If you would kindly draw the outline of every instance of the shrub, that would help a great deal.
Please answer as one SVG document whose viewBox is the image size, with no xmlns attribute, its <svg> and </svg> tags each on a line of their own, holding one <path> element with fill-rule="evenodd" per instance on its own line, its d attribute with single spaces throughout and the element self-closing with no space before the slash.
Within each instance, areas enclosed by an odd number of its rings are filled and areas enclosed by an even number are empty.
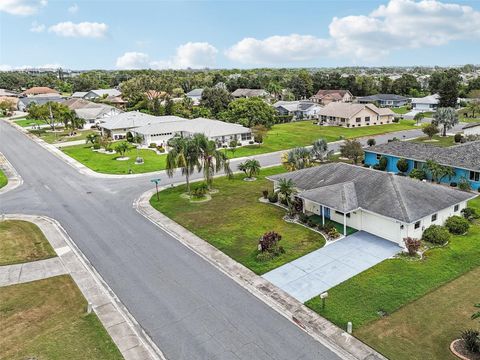
<svg viewBox="0 0 480 360">
<path fill-rule="evenodd" d="M 439 132 L 438 126 L 437 126 L 433 124 L 429 124 L 422 129 L 423 133 L 428 136 L 429 139 L 432 139 L 434 135 L 438 134 Z"/>
<path fill-rule="evenodd" d="M 157 146 L 157 144 L 155 143 L 150 143 L 149 146 L 149 148 L 156 148 Z"/>
<path fill-rule="evenodd" d="M 93 145 L 93 149 L 98 150 L 99 150 L 101 146 L 99 145 L 101 144 L 96 143 Z"/>
<path fill-rule="evenodd" d="M 335 227 L 333 227 L 327 231 L 326 232 L 329 238 L 334 239 L 335 239 L 341 236 L 341 235 Z"/>
<path fill-rule="evenodd" d="M 422 239 L 423 240 L 430 243 L 442 245 L 448 242 L 450 238 L 450 234 L 446 228 L 442 226 L 438 225 L 432 225 L 429 227 L 423 232 Z"/>
<path fill-rule="evenodd" d="M 299 216 L 299 221 L 304 224 L 305 224 L 309 221 L 309 217 L 306 214 L 302 213 Z"/>
<path fill-rule="evenodd" d="M 461 212 L 462 216 L 466 219 L 471 222 L 479 218 L 479 216 L 474 208 L 468 207 L 467 207 L 461 210 Z"/>
<path fill-rule="evenodd" d="M 454 136 L 454 140 L 456 144 L 457 143 L 461 142 L 462 138 L 462 135 L 460 133 L 456 133 Z"/>
<path fill-rule="evenodd" d="M 459 185 L 455 182 L 451 182 L 450 185 L 452 187 L 456 187 Z"/>
<path fill-rule="evenodd" d="M 157 150 L 162 153 L 166 152 L 165 151 L 165 148 L 162 146 L 157 146 Z"/>
<path fill-rule="evenodd" d="M 464 342 L 465 347 L 469 352 L 476 353 L 480 352 L 480 337 L 479 339 L 480 334 L 478 330 L 469 329 L 461 332 L 461 337 Z"/>
<path fill-rule="evenodd" d="M 404 173 L 408 171 L 408 167 L 409 167 L 408 161 L 404 158 L 400 158 L 397 162 L 397 169 L 402 173 Z"/>
<path fill-rule="evenodd" d="M 376 144 L 376 140 L 373 138 L 367 140 L 367 145 L 370 146 L 374 146 Z"/>
<path fill-rule="evenodd" d="M 415 168 L 410 172 L 409 176 L 412 178 L 420 180 L 423 180 L 427 178 L 425 171 L 421 169 L 417 169 Z"/>
<path fill-rule="evenodd" d="M 205 183 L 203 183 L 199 185 L 192 190 L 192 196 L 196 198 L 201 198 L 205 196 L 207 194 L 208 190 L 208 185 Z"/>
<path fill-rule="evenodd" d="M 419 239 L 416 239 L 411 237 L 407 237 L 403 239 L 406 247 L 410 256 L 414 256 L 420 248 L 421 242 Z"/>
<path fill-rule="evenodd" d="M 312 228 L 316 227 L 316 224 L 313 220 L 309 218 L 307 221 L 307 226 Z"/>
<path fill-rule="evenodd" d="M 127 132 L 126 136 L 126 140 L 131 143 L 134 141 L 134 138 L 132 133 L 131 132 Z"/>
<path fill-rule="evenodd" d="M 462 217 L 458 216 L 451 216 L 446 220 L 445 225 L 449 232 L 453 234 L 459 235 L 463 234 L 467 232 L 470 226 L 470 225 L 469 221 Z"/>
<path fill-rule="evenodd" d="M 262 193 L 264 199 L 267 199 L 269 194 L 269 191 L 267 190 L 263 190 Z"/>
<path fill-rule="evenodd" d="M 459 189 L 465 191 L 469 191 L 471 190 L 471 186 L 468 180 L 464 178 L 462 178 L 459 183 Z"/>
<path fill-rule="evenodd" d="M 399 117 L 395 117 L 392 121 L 394 123 L 399 123 L 400 119 Z"/>
<path fill-rule="evenodd" d="M 251 145 L 253 145 L 255 142 L 252 140 L 251 139 L 248 143 Z"/>
<path fill-rule="evenodd" d="M 270 194 L 268 197 L 268 199 L 270 203 L 274 203 L 278 202 L 278 194 L 274 192 L 275 193 Z"/>
<path fill-rule="evenodd" d="M 374 169 L 381 170 L 381 171 L 385 171 L 387 167 L 388 163 L 388 159 L 384 156 L 381 156 L 381 157 L 378 164 L 374 166 Z"/>
<path fill-rule="evenodd" d="M 260 252 L 269 252 L 275 255 L 279 255 L 280 253 L 284 253 L 284 249 L 283 248 L 279 246 L 279 242 L 282 238 L 282 236 L 276 232 L 274 231 L 269 231 L 271 232 L 267 232 L 260 238 L 259 243 L 259 247 L 258 247 Z"/>
</svg>

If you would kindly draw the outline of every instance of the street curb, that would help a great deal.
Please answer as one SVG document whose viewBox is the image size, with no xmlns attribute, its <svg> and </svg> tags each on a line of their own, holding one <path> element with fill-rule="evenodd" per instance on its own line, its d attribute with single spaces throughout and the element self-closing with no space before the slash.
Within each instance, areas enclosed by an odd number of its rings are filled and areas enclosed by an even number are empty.
<svg viewBox="0 0 480 360">
<path fill-rule="evenodd" d="M 5 220 L 20 220 L 32 222 L 39 227 L 54 249 L 66 269 L 88 302 L 92 304 L 93 310 L 121 353 L 125 360 L 166 360 L 165 356 L 145 332 L 97 271 L 95 269 L 69 236 L 64 228 L 54 219 L 44 216 L 17 214 L 2 215 Z"/>
<path fill-rule="evenodd" d="M 13 166 L 4 155 L 0 152 L 0 168 L 8 179 L 8 183 L 4 187 L 0 188 L 0 195 L 12 190 L 18 187 L 23 184 L 23 180 L 19 174 Z"/>
<path fill-rule="evenodd" d="M 386 358 L 362 342 L 311 310 L 303 304 L 269 282 L 235 261 L 219 250 L 158 211 L 151 206 L 149 200 L 155 193 L 155 188 L 142 194 L 133 204 L 137 212 L 168 233 L 211 264 L 238 284 L 272 308 L 343 359 L 372 360 L 382 360 Z"/>
</svg>

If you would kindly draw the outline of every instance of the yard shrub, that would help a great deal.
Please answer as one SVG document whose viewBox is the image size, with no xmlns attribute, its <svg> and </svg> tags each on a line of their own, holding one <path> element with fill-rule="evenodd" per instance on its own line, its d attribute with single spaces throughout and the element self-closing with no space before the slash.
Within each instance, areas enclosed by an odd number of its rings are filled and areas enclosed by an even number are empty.
<svg viewBox="0 0 480 360">
<path fill-rule="evenodd" d="M 278 202 L 278 194 L 274 192 L 275 193 L 270 194 L 268 197 L 268 199 L 270 203 L 274 203 Z"/>
<path fill-rule="evenodd" d="M 162 153 L 166 152 L 165 151 L 165 148 L 162 146 L 157 146 L 157 150 Z"/>
<path fill-rule="evenodd" d="M 471 186 L 469 182 L 466 178 L 462 178 L 459 183 L 459 189 L 465 191 L 469 191 L 471 190 Z"/>
<path fill-rule="evenodd" d="M 460 133 L 456 133 L 454 136 L 454 140 L 456 144 L 457 143 L 461 142 L 462 138 L 462 135 Z"/>
<path fill-rule="evenodd" d="M 462 209 L 461 213 L 464 218 L 471 222 L 475 221 L 474 220 L 479 218 L 479 216 L 474 208 L 470 207 L 465 207 L 467 208 Z"/>
<path fill-rule="evenodd" d="M 421 169 L 417 169 L 415 168 L 410 172 L 409 177 L 420 180 L 425 180 L 427 177 L 425 171 Z"/>
<path fill-rule="evenodd" d="M 450 185 L 452 187 L 456 187 L 459 185 L 455 182 L 451 182 Z"/>
<path fill-rule="evenodd" d="M 392 121 L 394 123 L 399 123 L 400 119 L 399 117 L 395 117 Z"/>
<path fill-rule="evenodd" d="M 252 145 L 254 144 L 254 140 L 253 142 L 252 140 L 248 142 L 251 146 Z"/>
<path fill-rule="evenodd" d="M 450 233 L 454 234 L 459 235 L 463 234 L 467 232 L 470 226 L 470 225 L 469 221 L 464 218 L 460 216 L 455 215 L 448 218 L 445 223 L 445 227 L 447 228 Z"/>
<path fill-rule="evenodd" d="M 374 169 L 381 170 L 381 171 L 385 171 L 387 167 L 388 163 L 388 159 L 384 156 L 381 156 L 381 157 L 378 164 L 374 166 Z"/>
<path fill-rule="evenodd" d="M 157 146 L 157 144 L 155 143 L 150 143 L 149 146 L 149 148 L 156 148 Z"/>
<path fill-rule="evenodd" d="M 127 132 L 126 136 L 126 140 L 131 143 L 134 141 L 134 138 L 132 133 L 131 132 Z"/>
<path fill-rule="evenodd" d="M 371 147 L 372 145 L 373 147 L 376 143 L 376 140 L 373 138 L 367 140 L 367 145 Z"/>
<path fill-rule="evenodd" d="M 407 237 L 403 239 L 406 247 L 410 256 L 414 256 L 417 252 L 419 249 L 421 245 L 421 241 L 418 239 L 416 239 L 411 237 Z"/>
<path fill-rule="evenodd" d="M 469 330 L 462 331 L 461 336 L 462 340 L 464 341 L 465 349 L 472 353 L 479 353 L 480 351 L 480 332 L 476 330 L 471 329 L 467 329 Z"/>
<path fill-rule="evenodd" d="M 341 235 L 335 227 L 332 227 L 326 232 L 329 238 L 334 239 L 336 239 L 341 236 Z"/>
<path fill-rule="evenodd" d="M 192 190 L 192 196 L 196 198 L 202 198 L 207 194 L 208 190 L 208 185 L 205 183 L 203 183 L 199 185 Z"/>
<path fill-rule="evenodd" d="M 316 224 L 313 220 L 309 218 L 307 221 L 307 226 L 312 228 L 316 226 Z"/>
<path fill-rule="evenodd" d="M 267 190 L 263 190 L 262 193 L 264 199 L 267 199 L 269 194 L 269 191 Z"/>
<path fill-rule="evenodd" d="M 430 243 L 435 244 L 442 245 L 448 242 L 450 238 L 450 234 L 448 230 L 444 227 L 439 225 L 432 225 L 429 227 L 423 232 L 422 239 L 423 240 Z"/>
<path fill-rule="evenodd" d="M 268 260 L 285 252 L 285 250 L 279 244 L 279 242 L 283 237 L 275 231 L 271 231 L 266 233 L 260 238 L 258 248 L 260 252 L 257 256 L 257 260 L 263 261 Z"/>
<path fill-rule="evenodd" d="M 93 146 L 93 149 L 98 150 L 99 150 L 101 146 L 100 145 L 99 143 L 95 143 Z"/>
<path fill-rule="evenodd" d="M 302 213 L 299 216 L 299 221 L 304 224 L 305 224 L 309 221 L 309 217 L 306 214 Z"/>
</svg>

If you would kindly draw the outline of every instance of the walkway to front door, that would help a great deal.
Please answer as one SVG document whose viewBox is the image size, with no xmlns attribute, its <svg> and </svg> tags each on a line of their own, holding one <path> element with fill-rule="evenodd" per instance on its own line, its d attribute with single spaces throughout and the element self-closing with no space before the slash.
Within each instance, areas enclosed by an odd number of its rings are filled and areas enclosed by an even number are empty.
<svg viewBox="0 0 480 360">
<path fill-rule="evenodd" d="M 390 258 L 402 250 L 397 244 L 363 231 L 359 231 L 291 262 L 264 274 L 263 277 L 300 301 L 304 302 L 386 259 Z"/>
</svg>

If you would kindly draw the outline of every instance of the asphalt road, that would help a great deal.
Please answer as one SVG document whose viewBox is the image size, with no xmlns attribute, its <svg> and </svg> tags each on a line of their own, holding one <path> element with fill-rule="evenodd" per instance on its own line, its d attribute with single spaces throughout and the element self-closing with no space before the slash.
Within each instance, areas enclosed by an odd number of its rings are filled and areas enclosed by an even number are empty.
<svg viewBox="0 0 480 360">
<path fill-rule="evenodd" d="M 168 359 L 338 359 L 339 357 L 238 285 L 232 280 L 133 210 L 132 203 L 141 193 L 151 188 L 150 175 L 132 179 L 100 179 L 84 176 L 15 129 L 0 120 L 0 150 L 22 176 L 25 184 L 0 197 L 0 212 L 46 215 L 59 221 L 77 245 Z M 264 165 L 278 162 L 279 154 L 261 157 Z M 163 184 L 178 181 L 181 177 L 170 179 L 163 176 Z"/>
</svg>

